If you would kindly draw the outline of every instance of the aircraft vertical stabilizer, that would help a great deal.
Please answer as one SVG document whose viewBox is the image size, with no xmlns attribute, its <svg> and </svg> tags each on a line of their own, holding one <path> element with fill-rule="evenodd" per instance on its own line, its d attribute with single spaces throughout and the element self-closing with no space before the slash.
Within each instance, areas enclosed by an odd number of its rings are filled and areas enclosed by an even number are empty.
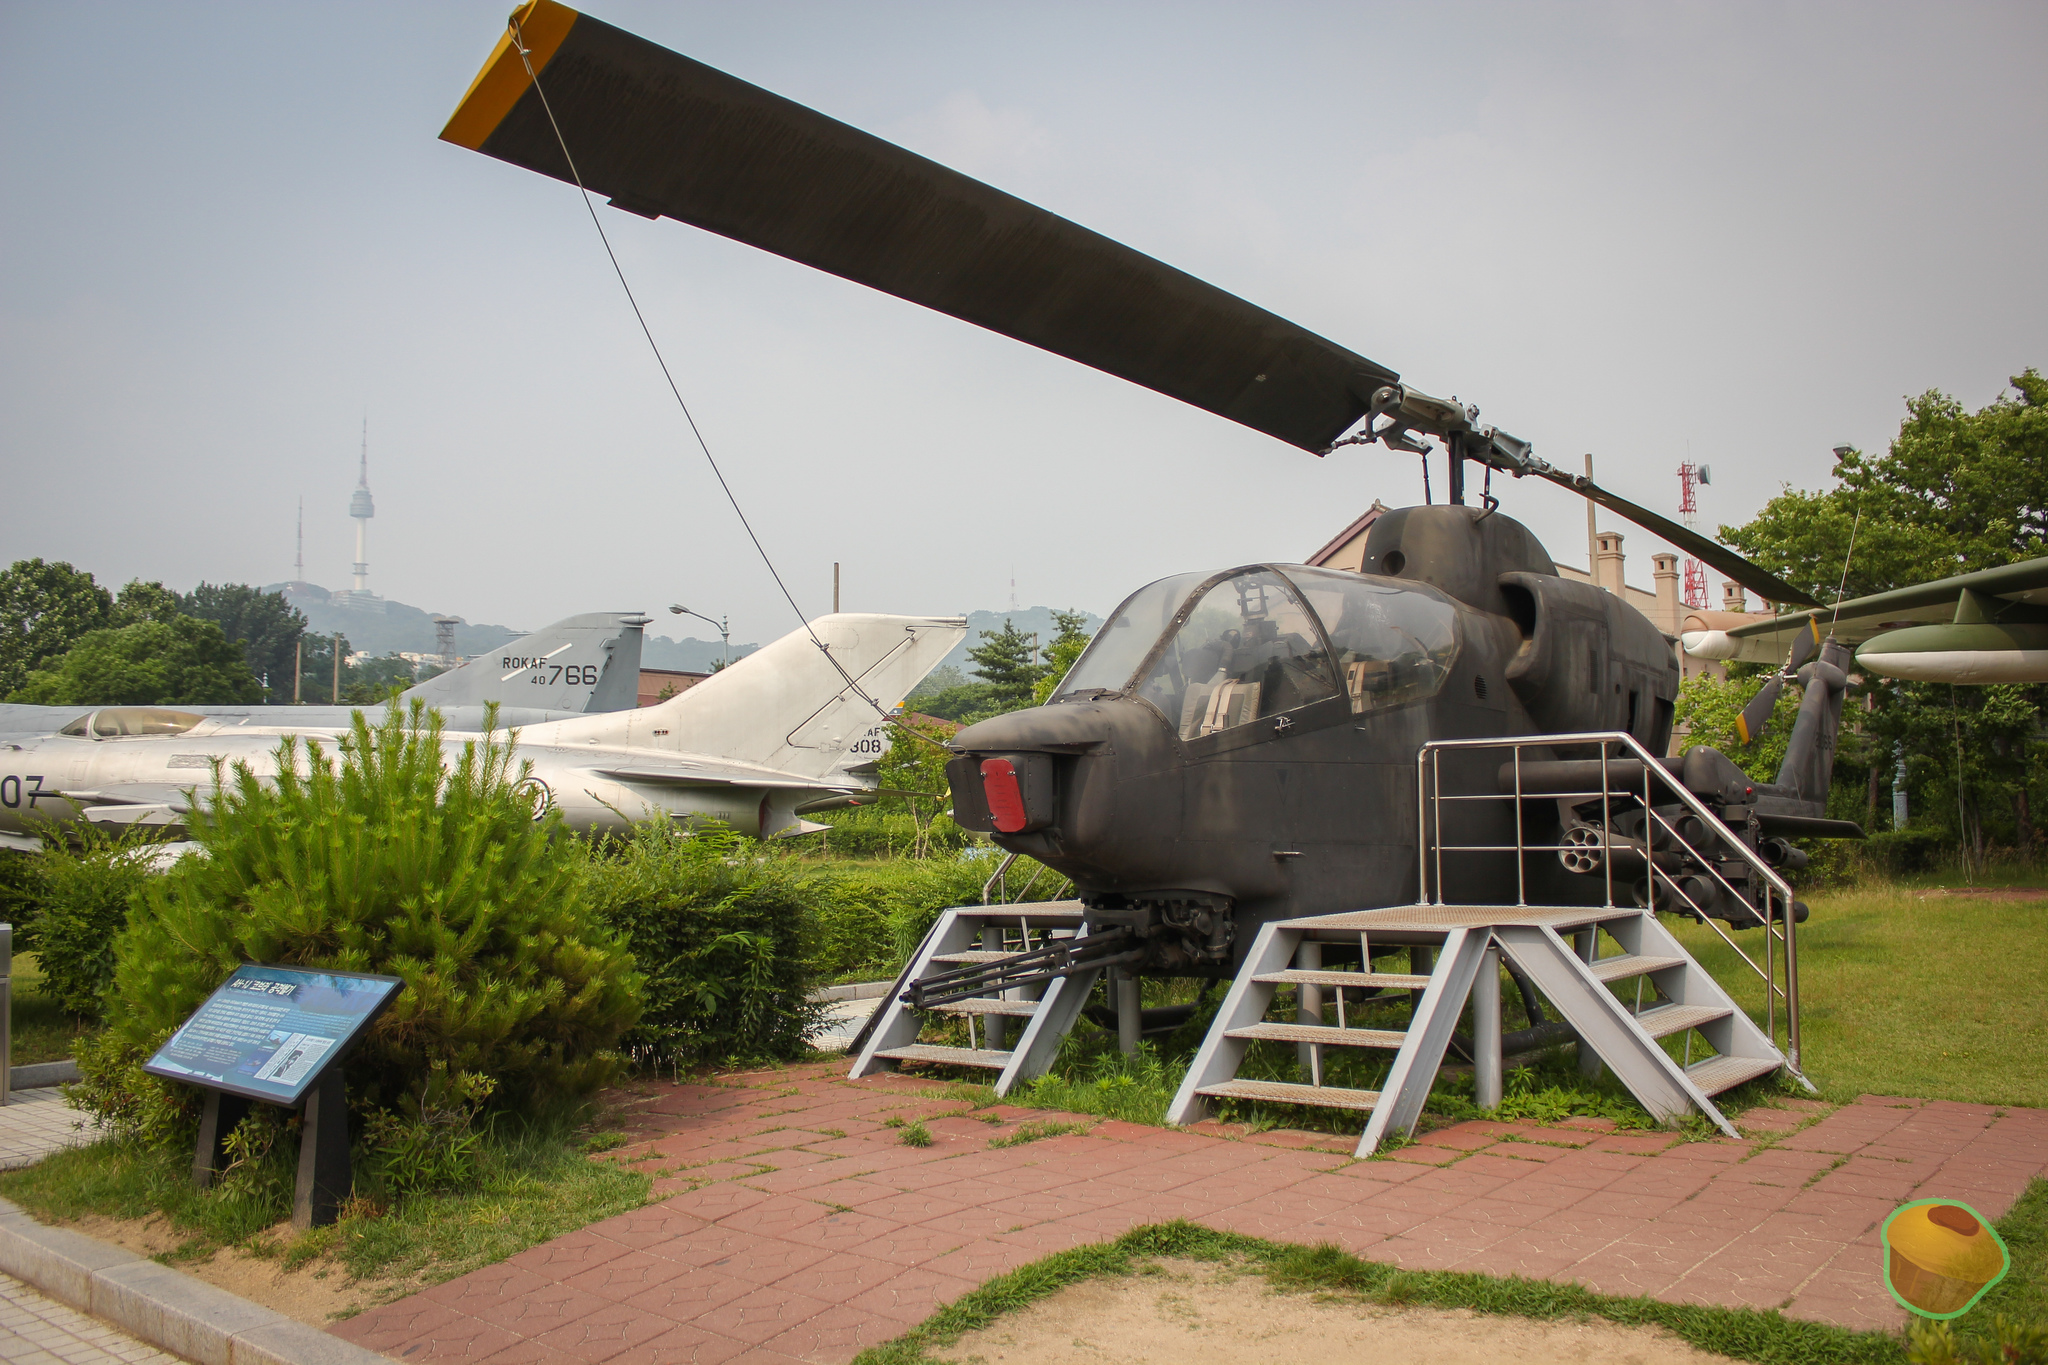
<svg viewBox="0 0 2048 1365">
<path fill-rule="evenodd" d="M 571 616 L 414 686 L 404 694 L 438 708 L 481 705 L 495 700 L 505 706 L 560 711 L 589 712 L 628 709 L 636 704 L 642 633 L 647 619 L 631 613 L 603 612 Z"/>
<path fill-rule="evenodd" d="M 842 613 L 823 617 L 755 652 L 663 704 L 623 713 L 556 722 L 525 731 L 525 742 L 539 744 L 627 745 L 731 760 L 802 777 L 826 778 L 860 762 L 850 746 L 881 741 L 867 738 L 885 711 L 893 710 L 967 633 L 964 619 Z"/>
</svg>

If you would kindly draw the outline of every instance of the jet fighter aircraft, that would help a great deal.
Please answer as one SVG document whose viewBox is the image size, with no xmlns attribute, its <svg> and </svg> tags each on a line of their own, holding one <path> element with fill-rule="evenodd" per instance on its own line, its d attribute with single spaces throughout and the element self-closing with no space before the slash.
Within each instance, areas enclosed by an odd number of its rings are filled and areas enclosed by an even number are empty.
<svg viewBox="0 0 2048 1365">
<path fill-rule="evenodd" d="M 875 789 L 874 767 L 884 748 L 878 724 L 967 633 L 964 619 L 837 613 L 818 619 L 658 706 L 550 721 L 510 732 L 539 816 L 554 808 L 578 831 L 620 829 L 651 814 L 690 823 L 716 819 L 744 834 L 767 838 L 817 828 L 800 815 Z M 46 822 L 144 826 L 175 832 L 212 791 L 215 763 L 245 763 L 260 776 L 274 773 L 281 738 L 302 730 L 165 708 L 113 707 L 90 712 L 53 734 L 0 737 L 0 833 L 17 846 Z M 444 739 L 451 764 L 476 733 L 450 732 Z"/>
</svg>

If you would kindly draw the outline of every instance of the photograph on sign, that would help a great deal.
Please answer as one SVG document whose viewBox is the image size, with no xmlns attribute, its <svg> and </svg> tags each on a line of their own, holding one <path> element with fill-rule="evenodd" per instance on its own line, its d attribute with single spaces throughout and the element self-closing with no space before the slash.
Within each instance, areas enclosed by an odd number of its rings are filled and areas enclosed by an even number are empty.
<svg viewBox="0 0 2048 1365">
<path fill-rule="evenodd" d="M 296 1106 L 325 1065 L 338 1058 L 403 985 L 396 977 L 251 964 L 240 967 L 144 1065 L 147 1073 L 286 1106 Z"/>
</svg>

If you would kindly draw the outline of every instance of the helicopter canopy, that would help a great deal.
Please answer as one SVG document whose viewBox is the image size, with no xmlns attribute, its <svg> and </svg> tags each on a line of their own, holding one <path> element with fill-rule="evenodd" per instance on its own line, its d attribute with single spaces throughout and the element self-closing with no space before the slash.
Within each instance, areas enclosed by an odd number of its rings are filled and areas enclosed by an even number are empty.
<svg viewBox="0 0 2048 1365">
<path fill-rule="evenodd" d="M 1355 714 L 1399 707 L 1435 694 L 1449 675 L 1458 650 L 1457 608 L 1444 594 L 1414 582 L 1295 566 L 1252 566 L 1214 575 L 1185 574 L 1157 581 L 1136 592 L 1113 614 L 1062 684 L 1059 698 L 1122 691 L 1153 705 L 1188 741 L 1346 695 Z"/>
</svg>

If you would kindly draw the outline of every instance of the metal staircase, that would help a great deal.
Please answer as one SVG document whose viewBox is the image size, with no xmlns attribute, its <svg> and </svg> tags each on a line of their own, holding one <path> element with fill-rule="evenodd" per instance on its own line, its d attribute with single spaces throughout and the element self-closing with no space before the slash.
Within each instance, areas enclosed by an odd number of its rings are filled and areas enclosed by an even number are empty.
<svg viewBox="0 0 2048 1365">
<path fill-rule="evenodd" d="M 1389 1133 L 1412 1133 L 1468 1000 L 1472 1007 L 1474 1060 L 1480 1105 L 1498 1105 L 1502 1073 L 1500 985 L 1503 956 L 1528 976 L 1590 1048 L 1653 1115 L 1667 1122 L 1697 1110 L 1732 1136 L 1735 1132 L 1710 1097 L 1786 1065 L 1782 1053 L 1648 911 L 1603 907 L 1576 909 L 1419 904 L 1270 923 L 1262 928 L 1167 1114 L 1180 1125 L 1201 1119 L 1211 1098 L 1260 1100 L 1366 1111 L 1370 1114 L 1357 1153 L 1368 1156 Z M 1310 1050 L 1307 1085 L 1239 1077 L 1251 1043 L 1293 1042 Z M 1435 966 L 1428 976 L 1304 967 L 1332 948 L 1357 953 L 1363 965 L 1402 946 L 1435 948 Z M 1324 1053 L 1329 1047 L 1392 1053 L 1391 1064 L 1378 1090 L 1325 1084 Z M 1367 993 L 1423 987 L 1406 1029 L 1356 1028 L 1347 1016 L 1366 1003 Z M 1292 1024 L 1265 1019 L 1281 986 L 1332 992 L 1336 1019 Z M 1672 1058 L 1660 1040 L 1685 1034 L 1682 1057 Z M 1298 1006 L 1305 1015 L 1321 1015 L 1328 1006 L 1314 1001 Z M 1603 935 L 1618 951 L 1598 954 Z"/>
<path fill-rule="evenodd" d="M 860 1077 L 911 1061 L 995 1070 L 997 1094 L 1006 1094 L 1018 1081 L 1044 1074 L 1083 1007 L 1104 965 L 1071 966 L 1088 945 L 1086 913 L 1077 900 L 955 908 L 944 912 L 854 1042 L 851 1076 Z M 969 1039 L 966 1047 L 918 1042 L 926 1024 L 933 1017 L 964 1019 Z M 1023 1024 L 1014 1045 L 1005 1046 L 1011 1020 Z"/>
</svg>

